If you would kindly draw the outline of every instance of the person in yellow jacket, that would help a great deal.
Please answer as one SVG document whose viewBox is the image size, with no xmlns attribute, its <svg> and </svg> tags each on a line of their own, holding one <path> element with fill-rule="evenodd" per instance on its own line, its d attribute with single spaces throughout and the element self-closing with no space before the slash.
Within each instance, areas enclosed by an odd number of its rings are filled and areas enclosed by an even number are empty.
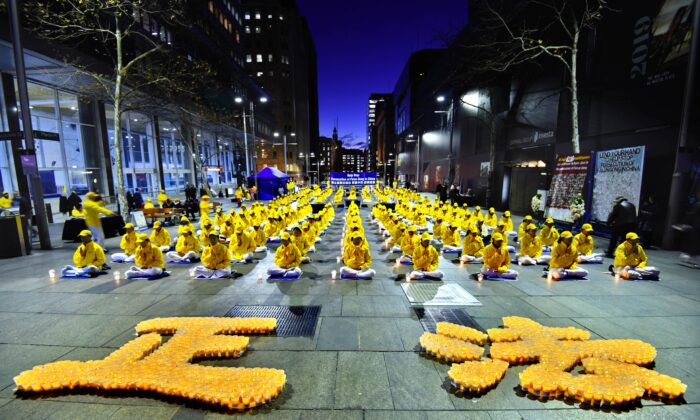
<svg viewBox="0 0 700 420">
<path fill-rule="evenodd" d="M 503 240 L 503 245 L 507 250 L 510 253 L 515 253 L 515 247 L 510 245 L 508 245 L 509 237 L 506 233 L 507 233 L 505 225 L 505 223 L 503 220 L 499 220 L 496 228 L 492 233 L 492 238 L 494 233 L 499 233 L 501 236 Z"/>
<path fill-rule="evenodd" d="M 77 203 L 73 209 L 71 210 L 71 214 L 72 218 L 85 218 L 85 212 L 83 208 L 82 203 Z"/>
<path fill-rule="evenodd" d="M 456 221 L 447 225 L 447 226 L 443 234 L 442 241 L 442 249 L 443 253 L 459 253 L 461 249 L 461 237 L 458 228 L 458 221 Z"/>
<path fill-rule="evenodd" d="M 407 228 L 407 234 L 403 235 L 400 245 L 401 251 L 403 255 L 398 259 L 398 263 L 411 263 L 414 250 L 420 241 L 419 237 L 416 233 L 416 228 L 413 224 Z"/>
<path fill-rule="evenodd" d="M 162 227 L 162 221 L 156 221 L 153 226 L 154 228 L 150 236 L 150 242 L 154 245 L 158 247 L 162 252 L 166 252 L 170 250 L 171 242 L 171 238 L 169 233 L 166 229 Z"/>
<path fill-rule="evenodd" d="M 639 242 L 639 236 L 634 232 L 628 232 L 625 239 L 616 249 L 614 261 L 614 272 L 619 273 L 622 278 L 634 280 L 642 279 L 651 280 L 658 280 L 660 273 L 659 269 L 652 266 L 648 266 L 648 257 Z"/>
<path fill-rule="evenodd" d="M 210 198 L 208 195 L 204 195 L 201 197 L 200 206 L 200 214 L 201 218 L 208 218 L 212 207 L 211 201 L 210 203 L 209 199 Z"/>
<path fill-rule="evenodd" d="M 603 262 L 603 253 L 593 253 L 594 247 L 594 242 L 592 234 L 593 230 L 592 225 L 587 223 L 582 226 L 582 231 L 578 234 L 574 236 L 574 245 L 579 253 L 578 260 L 579 263 L 596 263 L 598 264 Z"/>
<path fill-rule="evenodd" d="M 165 256 L 168 262 L 179 262 L 186 260 L 193 262 L 199 260 L 201 247 L 199 240 L 195 237 L 192 229 L 185 229 L 182 234 L 178 236 L 177 243 L 174 251 L 167 252 Z"/>
<path fill-rule="evenodd" d="M 168 200 L 168 197 L 165 191 L 166 190 L 161 189 L 160 192 L 157 197 L 157 201 L 160 207 L 162 208 L 164 203 Z"/>
<path fill-rule="evenodd" d="M 311 261 L 310 257 L 306 255 L 310 249 L 310 245 L 307 238 L 303 234 L 302 229 L 297 225 L 293 227 L 292 232 L 291 238 L 292 242 L 299 250 L 302 256 L 301 263 L 308 263 Z"/>
<path fill-rule="evenodd" d="M 100 214 L 111 215 L 114 213 L 101 205 L 102 201 L 100 195 L 94 192 L 87 192 L 86 199 L 84 206 L 85 218 L 86 227 L 92 232 L 92 238 L 98 245 L 103 246 L 104 240 L 104 234 L 100 218 Z"/>
<path fill-rule="evenodd" d="M 73 265 L 67 265 L 62 268 L 61 275 L 74 277 L 83 276 L 97 276 L 105 265 L 105 254 L 101 246 L 92 240 L 92 234 L 90 230 L 82 230 L 79 235 L 82 244 L 78 247 L 73 256 Z"/>
<path fill-rule="evenodd" d="M 588 275 L 588 271 L 577 266 L 578 252 L 573 244 L 573 234 L 569 231 L 565 231 L 561 233 L 560 239 L 556 246 L 552 248 L 551 258 L 549 271 L 551 272 L 554 279 L 567 278 L 583 278 Z"/>
<path fill-rule="evenodd" d="M 115 253 L 111 255 L 112 262 L 130 263 L 134 261 L 136 248 L 137 248 L 137 235 L 135 231 L 133 223 L 127 223 L 124 227 L 126 231 L 120 242 L 120 247 L 123 252 L 119 253 Z"/>
<path fill-rule="evenodd" d="M 267 251 L 266 242 L 267 244 L 267 238 L 265 233 L 258 222 L 254 222 L 253 225 L 253 229 L 250 233 L 251 238 L 253 242 L 254 248 L 255 246 L 254 252 L 259 253 Z"/>
<path fill-rule="evenodd" d="M 514 228 L 513 222 L 511 216 L 511 212 L 507 209 L 503 214 L 499 220 L 499 224 L 502 221 L 504 225 L 504 230 L 507 237 L 512 239 L 517 237 L 518 235 Z"/>
<path fill-rule="evenodd" d="M 224 241 L 228 244 L 230 242 L 230 238 L 234 235 L 235 231 L 235 227 L 231 219 L 227 217 L 227 220 L 220 226 L 220 230 L 219 231 L 220 235 L 227 239 Z"/>
<path fill-rule="evenodd" d="M 301 253 L 297 247 L 292 243 L 291 238 L 288 232 L 284 232 L 281 236 L 281 245 L 277 248 L 274 259 L 275 266 L 268 269 L 268 276 L 278 277 L 297 278 L 301 276 L 302 271 L 299 267 L 302 258 Z"/>
<path fill-rule="evenodd" d="M 491 228 L 489 232 L 496 228 L 497 224 L 498 218 L 493 207 L 490 207 L 486 215 L 483 219 L 484 225 L 488 228 L 486 229 Z"/>
<path fill-rule="evenodd" d="M 389 247 L 392 253 L 401 253 L 401 247 L 400 245 L 403 237 L 407 235 L 406 231 L 407 227 L 405 222 L 401 222 L 396 224 L 396 228 L 390 232 L 391 236 L 387 243 L 387 247 Z"/>
<path fill-rule="evenodd" d="M 526 215 L 523 220 L 523 221 L 519 226 L 517 235 L 518 239 L 521 239 L 527 232 L 527 230 L 530 225 L 534 225 L 532 221 L 532 216 L 528 215 Z"/>
<path fill-rule="evenodd" d="M 252 261 L 252 252 L 256 249 L 253 241 L 249 235 L 241 225 L 237 225 L 235 229 L 235 233 L 231 238 L 229 244 L 229 250 L 231 254 L 233 263 L 237 264 L 248 263 Z"/>
<path fill-rule="evenodd" d="M 203 265 L 197 266 L 190 271 L 190 276 L 198 278 L 227 278 L 234 272 L 231 268 L 231 256 L 229 250 L 221 241 L 222 240 L 216 232 L 212 232 L 209 236 L 207 244 L 204 248 L 201 259 Z"/>
<path fill-rule="evenodd" d="M 158 276 L 162 274 L 164 269 L 164 257 L 162 251 L 156 246 L 151 243 L 148 236 L 145 234 L 137 234 L 137 240 L 138 246 L 135 253 L 135 266 L 133 266 L 124 274 L 128 278 L 134 278 L 148 276 Z"/>
<path fill-rule="evenodd" d="M 433 241 L 432 244 L 437 247 L 442 246 L 442 239 L 445 235 L 446 231 L 449 230 L 445 223 L 443 223 L 443 216 L 437 216 L 433 225 L 433 229 L 432 233 L 433 237 Z"/>
<path fill-rule="evenodd" d="M 308 243 L 308 248 L 307 253 L 315 253 L 316 249 L 314 244 L 316 243 L 317 237 L 312 230 L 311 224 L 309 221 L 305 221 L 302 225 L 302 234 L 304 235 L 307 245 Z M 310 215 L 308 220 L 313 220 Z"/>
<path fill-rule="evenodd" d="M 517 279 L 518 275 L 517 271 L 510 269 L 510 255 L 504 244 L 504 237 L 501 233 L 495 232 L 492 235 L 490 244 L 484 248 L 483 255 L 483 266 L 480 271 L 482 277 L 489 278 Z"/>
<path fill-rule="evenodd" d="M 537 227 L 532 223 L 527 226 L 525 235 L 520 240 L 520 249 L 517 258 L 519 265 L 526 265 L 547 264 L 551 259 L 551 255 L 542 255 L 543 251 L 541 240 L 539 236 L 537 236 Z"/>
<path fill-rule="evenodd" d="M 548 217 L 545 222 L 545 226 L 541 229 L 540 234 L 540 238 L 542 242 L 544 252 L 545 251 L 551 251 L 552 247 L 555 245 L 559 238 L 559 234 L 557 230 L 554 226 L 554 220 L 550 217 Z"/>
<path fill-rule="evenodd" d="M 484 221 L 484 217 L 482 213 L 481 214 L 481 210 L 480 206 L 476 206 L 474 212 L 472 213 L 472 217 L 474 220 L 475 221 Z"/>
<path fill-rule="evenodd" d="M 216 209 L 215 216 L 215 222 L 217 227 L 221 228 L 228 219 L 228 217 L 223 211 L 221 207 L 220 207 Z"/>
<path fill-rule="evenodd" d="M 153 209 L 155 208 L 155 204 L 154 206 L 153 201 L 151 197 L 147 198 L 146 202 L 144 205 L 144 209 Z"/>
<path fill-rule="evenodd" d="M 438 281 L 442 279 L 445 274 L 441 271 L 437 270 L 439 262 L 439 255 L 436 249 L 431 244 L 431 236 L 426 232 L 421 235 L 419 244 L 414 248 L 412 261 L 413 260 L 414 269 L 409 276 L 412 279 L 420 279 L 427 278 Z"/>
<path fill-rule="evenodd" d="M 212 233 L 217 233 L 213 225 L 212 219 L 205 218 L 200 221 L 201 229 L 197 235 L 199 239 L 200 243 L 205 244 L 209 243 L 209 235 Z"/>
<path fill-rule="evenodd" d="M 182 216 L 180 220 L 180 223 L 178 227 L 178 236 L 180 236 L 187 230 L 191 230 L 193 233 L 195 229 L 194 226 L 186 216 Z"/>
<path fill-rule="evenodd" d="M 372 259 L 370 254 L 369 247 L 364 237 L 359 231 L 351 232 L 351 241 L 343 247 L 343 261 L 345 265 L 340 270 L 341 275 L 347 278 L 371 279 L 376 274 L 375 270 L 371 269 Z"/>
<path fill-rule="evenodd" d="M 8 208 L 12 207 L 12 199 L 9 195 L 8 191 L 3 191 L 2 195 L 0 198 L 0 207 L 5 209 Z"/>
<path fill-rule="evenodd" d="M 460 262 L 465 263 L 481 263 L 483 259 L 484 242 L 476 226 L 472 226 L 465 237 L 462 248 L 462 254 L 460 258 Z"/>
</svg>

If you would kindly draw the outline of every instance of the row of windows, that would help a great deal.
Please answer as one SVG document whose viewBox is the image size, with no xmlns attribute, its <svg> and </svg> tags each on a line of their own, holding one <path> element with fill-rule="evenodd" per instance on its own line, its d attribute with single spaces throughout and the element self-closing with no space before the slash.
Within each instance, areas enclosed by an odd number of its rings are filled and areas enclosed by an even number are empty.
<svg viewBox="0 0 700 420">
<path fill-rule="evenodd" d="M 168 28 L 164 25 L 160 24 L 155 18 L 149 15 L 140 15 L 136 12 L 134 15 L 134 20 L 141 23 L 141 26 L 144 31 L 159 39 L 162 42 L 172 45 L 173 41 L 172 34 Z"/>
<path fill-rule="evenodd" d="M 208 3 L 209 10 L 224 28 L 227 31 L 235 37 L 236 43 L 240 43 L 240 36 L 239 32 L 235 29 L 235 25 L 229 19 L 225 13 L 224 13 L 216 6 L 212 0 L 210 0 Z"/>
<path fill-rule="evenodd" d="M 245 21 L 246 20 L 251 20 L 251 16 L 253 16 L 254 16 L 255 20 L 260 20 L 263 18 L 263 14 L 261 12 L 257 11 L 252 14 L 250 12 L 246 12 L 244 16 Z M 267 14 L 267 19 L 270 20 L 274 19 L 274 15 L 270 13 Z M 284 20 L 284 15 L 280 14 L 279 16 L 279 20 Z"/>
<path fill-rule="evenodd" d="M 265 62 L 265 54 L 255 54 L 255 63 L 261 63 Z M 280 62 L 284 64 L 289 64 L 289 57 L 285 55 L 280 55 Z M 253 63 L 253 54 L 246 54 L 246 63 Z M 267 62 L 271 63 L 274 62 L 274 54 L 267 54 Z"/>
</svg>

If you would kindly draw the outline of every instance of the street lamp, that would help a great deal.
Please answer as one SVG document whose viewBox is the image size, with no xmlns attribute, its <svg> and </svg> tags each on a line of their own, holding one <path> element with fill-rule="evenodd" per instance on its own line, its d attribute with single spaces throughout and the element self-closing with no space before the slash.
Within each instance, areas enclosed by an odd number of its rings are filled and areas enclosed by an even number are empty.
<svg viewBox="0 0 700 420">
<path fill-rule="evenodd" d="M 253 163 L 255 167 L 254 174 L 254 179 L 256 190 L 258 186 L 257 171 L 257 167 L 255 155 L 255 130 L 254 109 L 255 101 L 249 101 L 251 124 L 251 132 L 253 144 L 252 143 L 253 153 Z M 248 150 L 248 144 L 246 122 L 245 106 L 242 114 L 244 134 L 244 152 L 246 156 L 246 172 L 247 176 L 250 176 L 250 158 Z M 235 103 L 241 104 L 245 101 L 243 97 L 238 96 L 233 99 Z M 267 103 L 268 98 L 263 96 L 258 99 L 262 103 Z"/>
</svg>

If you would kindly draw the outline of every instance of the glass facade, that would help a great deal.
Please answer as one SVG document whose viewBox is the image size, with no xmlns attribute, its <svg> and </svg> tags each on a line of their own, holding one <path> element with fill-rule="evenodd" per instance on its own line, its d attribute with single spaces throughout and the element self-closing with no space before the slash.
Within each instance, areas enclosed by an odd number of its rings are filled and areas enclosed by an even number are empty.
<svg viewBox="0 0 700 420">
<path fill-rule="evenodd" d="M 178 128 L 169 121 L 159 120 L 160 142 L 164 180 L 164 184 L 163 188 L 169 191 L 183 191 L 186 183 L 192 182 L 192 170 L 191 157 L 180 135 Z"/>
</svg>

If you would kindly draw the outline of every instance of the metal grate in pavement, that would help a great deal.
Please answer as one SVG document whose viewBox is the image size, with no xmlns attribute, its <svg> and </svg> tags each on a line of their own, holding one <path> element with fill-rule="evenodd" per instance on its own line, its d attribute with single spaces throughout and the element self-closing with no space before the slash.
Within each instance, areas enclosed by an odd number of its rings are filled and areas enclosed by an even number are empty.
<svg viewBox="0 0 700 420">
<path fill-rule="evenodd" d="M 321 306 L 294 306 L 250 305 L 236 305 L 225 314 L 226 317 L 250 317 L 273 318 L 277 319 L 276 336 L 283 337 L 292 337 L 296 336 L 309 337 L 314 337 L 317 322 L 320 312 Z"/>
<path fill-rule="evenodd" d="M 442 284 L 428 283 L 417 283 L 402 283 L 402 288 L 411 305 L 424 306 L 482 306 L 479 301 L 462 287 L 453 283 Z"/>
<path fill-rule="evenodd" d="M 439 322 L 448 322 L 476 329 L 485 333 L 486 332 L 464 309 L 440 308 L 414 308 L 415 311 L 425 331 L 436 333 L 436 324 Z"/>
</svg>

